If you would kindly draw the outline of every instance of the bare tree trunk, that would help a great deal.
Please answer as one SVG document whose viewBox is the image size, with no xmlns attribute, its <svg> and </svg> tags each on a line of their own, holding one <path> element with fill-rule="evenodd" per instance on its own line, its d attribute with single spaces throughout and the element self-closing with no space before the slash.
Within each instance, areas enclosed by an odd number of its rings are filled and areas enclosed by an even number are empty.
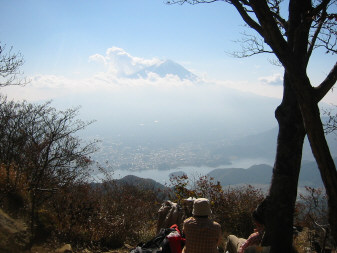
<svg viewBox="0 0 337 253">
<path fill-rule="evenodd" d="M 337 171 L 326 140 L 323 127 L 320 116 L 319 108 L 317 102 L 311 100 L 310 93 L 302 92 L 301 100 L 300 102 L 301 110 L 305 124 L 308 137 L 312 151 L 318 165 L 320 171 L 321 177 L 325 187 L 328 198 L 329 216 L 329 221 L 331 228 L 331 233 L 336 243 L 337 241 L 337 184 L 336 186 L 337 178 Z"/>
<path fill-rule="evenodd" d="M 275 114 L 279 124 L 279 130 L 277 142 L 277 153 L 274 166 L 272 180 L 268 198 L 266 216 L 266 234 L 264 238 L 263 245 L 271 245 L 271 252 L 291 252 L 293 239 L 292 236 L 294 210 L 297 194 L 298 180 L 301 164 L 303 143 L 305 135 L 305 131 L 300 111 L 296 97 L 290 86 L 289 80 L 286 73 L 284 79 L 284 94 L 282 103 L 277 109 Z"/>
<path fill-rule="evenodd" d="M 36 213 L 36 196 L 35 189 L 32 189 L 31 196 L 31 202 L 30 219 L 30 230 L 31 234 L 30 241 L 28 246 L 29 250 L 33 245 L 36 238 L 35 237 L 35 233 Z"/>
</svg>

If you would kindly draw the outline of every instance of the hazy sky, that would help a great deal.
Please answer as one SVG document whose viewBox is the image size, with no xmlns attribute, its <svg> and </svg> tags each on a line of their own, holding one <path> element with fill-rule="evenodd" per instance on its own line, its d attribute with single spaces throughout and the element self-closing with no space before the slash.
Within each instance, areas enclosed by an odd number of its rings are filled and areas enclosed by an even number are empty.
<svg viewBox="0 0 337 253">
<path fill-rule="evenodd" d="M 239 45 L 233 41 L 241 39 L 242 32 L 248 31 L 233 7 L 223 2 L 195 5 L 166 5 L 163 0 L 54 0 L 11 0 L 1 2 L 0 31 L 1 42 L 13 47 L 13 51 L 19 51 L 24 55 L 25 63 L 21 70 L 32 80 L 25 88 L 7 88 L 2 90 L 11 97 L 32 100 L 47 99 L 65 95 L 98 90 L 107 90 L 138 86 L 173 87 L 181 86 L 188 87 L 196 84 L 171 76 L 161 78 L 155 75 L 138 80 L 129 80 L 126 75 L 151 64 L 169 59 L 175 61 L 205 80 L 209 83 L 278 98 L 282 97 L 282 68 L 270 64 L 269 60 L 273 59 L 271 55 L 263 55 L 242 59 L 233 58 L 227 53 L 240 49 Z M 321 53 L 313 55 L 309 71 L 313 84 L 319 84 L 328 73 L 336 60 L 335 56 L 327 56 Z M 331 103 L 337 103 L 337 92 L 328 94 L 325 101 Z"/>
</svg>

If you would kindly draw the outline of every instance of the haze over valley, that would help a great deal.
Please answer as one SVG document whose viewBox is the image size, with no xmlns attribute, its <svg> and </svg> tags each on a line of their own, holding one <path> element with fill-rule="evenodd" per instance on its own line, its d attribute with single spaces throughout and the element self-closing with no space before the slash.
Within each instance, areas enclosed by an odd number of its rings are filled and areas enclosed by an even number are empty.
<svg viewBox="0 0 337 253">
<path fill-rule="evenodd" d="M 216 168 L 242 168 L 246 169 L 256 164 L 267 164 L 272 167 L 276 151 L 277 123 L 273 113 L 281 100 L 244 92 L 238 91 L 216 83 L 206 82 L 173 61 L 164 61 L 158 65 L 146 67 L 135 74 L 131 73 L 125 78 L 131 82 L 137 78 L 147 78 L 154 76 L 161 78 L 169 77 L 174 78 L 179 82 L 184 82 L 188 84 L 176 86 L 169 82 L 160 86 L 141 86 L 125 85 L 112 90 L 91 92 L 90 94 L 80 94 L 75 97 L 64 97 L 55 99 L 53 103 L 60 108 L 74 107 L 81 104 L 81 117 L 89 120 L 93 119 L 97 120 L 82 133 L 84 137 L 96 138 L 103 141 L 99 144 L 100 149 L 92 158 L 105 166 L 110 170 L 115 172 L 115 176 L 120 177 L 130 174 L 152 178 L 161 182 L 172 172 L 188 170 L 192 172 L 205 174 Z M 328 139 L 333 155 L 337 157 L 337 148 L 336 135 L 328 135 Z M 311 151 L 306 141 L 303 153 L 303 160 L 313 161 Z"/>
<path fill-rule="evenodd" d="M 205 174 L 215 169 L 228 168 L 241 168 L 246 169 L 254 165 L 264 164 L 273 165 L 276 150 L 277 124 L 274 113 L 281 100 L 274 95 L 281 97 L 282 91 L 282 75 L 276 74 L 259 78 L 257 83 L 213 80 L 189 70 L 181 64 L 172 60 L 146 59 L 135 57 L 120 48 L 114 47 L 108 49 L 105 55 L 96 54 L 89 57 L 90 61 L 104 66 L 105 71 L 80 79 L 47 75 L 33 76 L 29 87 L 9 87 L 4 89 L 9 95 L 21 92 L 22 96 L 41 102 L 52 99 L 52 105 L 61 110 L 81 106 L 79 118 L 95 122 L 79 133 L 83 139 L 96 139 L 101 140 L 98 151 L 90 157 L 114 173 L 117 178 L 130 174 L 151 178 L 160 182 L 167 181 L 170 173 L 182 171 L 201 174 Z M 327 135 L 332 155 L 337 157 L 337 144 L 335 134 Z M 303 160 L 314 160 L 307 142 L 303 152 Z M 322 103 L 321 106 L 328 107 L 331 105 Z M 49 88 L 45 87 L 48 82 Z"/>
</svg>

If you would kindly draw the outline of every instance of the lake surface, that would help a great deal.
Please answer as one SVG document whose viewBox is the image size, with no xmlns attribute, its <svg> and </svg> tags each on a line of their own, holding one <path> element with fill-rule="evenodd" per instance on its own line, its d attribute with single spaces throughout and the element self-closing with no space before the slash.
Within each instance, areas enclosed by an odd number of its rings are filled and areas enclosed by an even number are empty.
<svg viewBox="0 0 337 253">
<path fill-rule="evenodd" d="M 238 160 L 232 162 L 232 164 L 215 167 L 200 166 L 200 167 L 189 166 L 176 168 L 167 170 L 147 170 L 139 171 L 121 170 L 117 170 L 113 171 L 113 178 L 118 179 L 122 178 L 128 175 L 132 175 L 143 178 L 149 178 L 154 180 L 162 184 L 169 184 L 170 173 L 183 172 L 190 178 L 199 178 L 199 177 L 207 174 L 211 171 L 215 169 L 224 168 L 242 168 L 246 169 L 254 165 L 265 164 L 272 165 L 272 161 L 269 161 L 265 159 L 242 159 Z M 96 174 L 95 177 L 100 178 L 102 174 Z"/>
</svg>

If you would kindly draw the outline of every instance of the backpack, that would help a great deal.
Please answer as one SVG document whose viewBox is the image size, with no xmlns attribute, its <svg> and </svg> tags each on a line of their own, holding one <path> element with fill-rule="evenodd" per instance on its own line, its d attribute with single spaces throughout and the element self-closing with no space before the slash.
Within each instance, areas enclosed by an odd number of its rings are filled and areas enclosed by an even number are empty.
<svg viewBox="0 0 337 253">
<path fill-rule="evenodd" d="M 136 248 L 131 251 L 130 253 L 151 253 L 162 252 L 162 246 L 167 235 L 171 233 L 173 231 L 176 229 L 170 228 L 163 229 L 163 227 L 156 236 L 152 239 L 145 243 L 139 243 Z"/>
<path fill-rule="evenodd" d="M 170 227 L 171 228 L 176 229 L 170 233 L 166 236 L 166 240 L 168 241 L 169 249 L 171 251 L 167 251 L 167 252 L 168 253 L 181 253 L 185 243 L 185 237 L 184 239 L 176 224 L 175 224 Z M 164 246 L 166 245 L 163 245 L 163 249 L 162 253 L 166 253 L 166 251 L 163 250 L 165 249 Z"/>
<path fill-rule="evenodd" d="M 177 225 L 174 225 L 169 228 L 163 229 L 163 227 L 160 231 L 154 238 L 147 242 L 138 244 L 136 248 L 130 251 L 132 252 L 129 253 L 181 253 L 183 247 L 182 242 L 184 242 L 184 239 L 182 237 Z"/>
</svg>

